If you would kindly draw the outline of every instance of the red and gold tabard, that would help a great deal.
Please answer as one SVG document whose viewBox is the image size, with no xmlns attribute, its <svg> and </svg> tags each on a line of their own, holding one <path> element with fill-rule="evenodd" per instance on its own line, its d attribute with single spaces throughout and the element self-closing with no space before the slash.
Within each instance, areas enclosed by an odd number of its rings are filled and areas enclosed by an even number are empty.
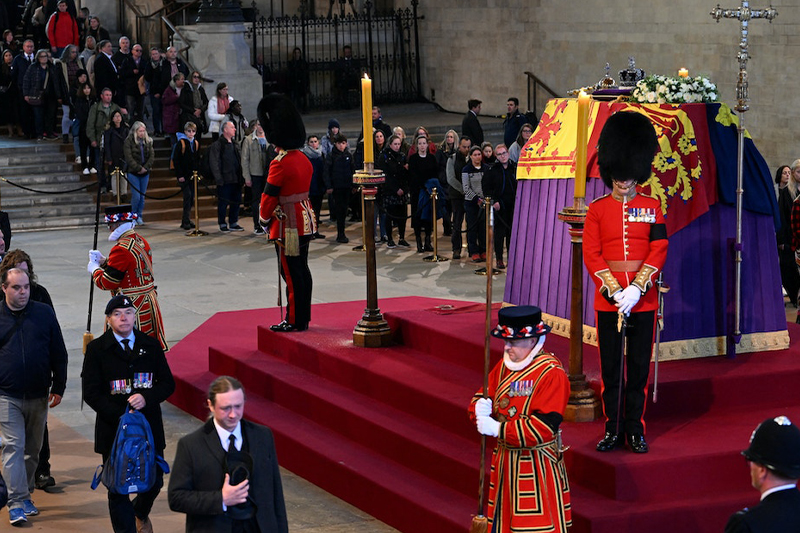
<svg viewBox="0 0 800 533">
<path fill-rule="evenodd" d="M 637 194 L 627 202 L 619 201 L 609 194 L 595 200 L 589 206 L 583 236 L 583 251 L 586 267 L 596 286 L 595 311 L 618 311 L 617 307 L 608 299 L 616 292 L 632 284 L 638 287 L 643 293 L 632 312 L 657 310 L 658 304 L 657 290 L 649 290 L 662 270 L 666 259 L 668 243 L 665 222 L 659 201 L 649 196 Z"/>
<path fill-rule="evenodd" d="M 316 232 L 316 220 L 308 196 L 313 168 L 308 158 L 299 150 L 280 150 L 276 158 L 272 160 L 270 164 L 266 187 L 261 199 L 260 210 L 260 221 L 269 226 L 269 236 L 271 240 L 284 239 L 286 228 L 296 228 L 298 236 L 311 235 Z M 286 217 L 281 225 L 274 220 L 274 212 L 278 206 Z"/>
<path fill-rule="evenodd" d="M 558 436 L 540 416 L 555 413 L 563 417 L 569 396 L 569 380 L 558 359 L 550 353 L 540 352 L 527 367 L 519 371 L 510 371 L 502 361 L 490 372 L 488 383 L 488 396 L 493 402 L 493 417 L 501 422 L 497 444 L 493 452 L 487 514 L 491 529 L 497 533 L 537 533 L 552 532 L 565 533 L 572 522 L 569 487 Z M 474 405 L 484 395 L 482 389 L 473 397 L 469 415 L 475 420 Z"/>
<path fill-rule="evenodd" d="M 95 284 L 98 288 L 111 291 L 113 295 L 123 294 L 129 297 L 137 309 L 136 318 L 136 328 L 148 335 L 158 340 L 165 352 L 169 349 L 165 336 L 162 317 L 158 303 L 153 273 L 151 249 L 147 241 L 132 229 L 122 234 L 111 250 L 107 259 L 92 275 Z"/>
</svg>

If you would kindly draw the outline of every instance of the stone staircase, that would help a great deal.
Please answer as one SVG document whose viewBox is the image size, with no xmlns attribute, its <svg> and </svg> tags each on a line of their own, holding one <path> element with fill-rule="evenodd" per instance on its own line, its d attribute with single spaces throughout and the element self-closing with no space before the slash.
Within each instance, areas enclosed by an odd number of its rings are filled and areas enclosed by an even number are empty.
<svg viewBox="0 0 800 533">
<path fill-rule="evenodd" d="M 3 138 L 0 143 L 0 208 L 9 214 L 13 232 L 66 228 L 95 225 L 96 194 L 95 175 L 84 176 L 79 165 L 74 163 L 75 156 L 72 144 L 64 144 L 59 141 L 33 141 Z M 143 219 L 148 220 L 174 220 L 176 228 L 181 222 L 182 199 L 177 183 L 169 168 L 170 147 L 168 140 L 156 139 L 156 159 L 146 194 L 156 199 L 147 198 Z M 216 214 L 216 203 L 210 191 L 201 185 L 198 194 L 201 218 L 212 217 Z M 105 207 L 116 203 L 116 198 L 109 193 L 101 196 L 101 210 Z"/>
</svg>

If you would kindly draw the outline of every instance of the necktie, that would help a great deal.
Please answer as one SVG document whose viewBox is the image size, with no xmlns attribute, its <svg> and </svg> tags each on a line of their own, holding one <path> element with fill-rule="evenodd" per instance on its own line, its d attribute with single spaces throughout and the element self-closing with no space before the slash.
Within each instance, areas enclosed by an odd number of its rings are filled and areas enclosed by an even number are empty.
<svg viewBox="0 0 800 533">
<path fill-rule="evenodd" d="M 235 443 L 236 439 L 236 437 L 233 433 L 229 436 L 229 440 L 228 453 L 235 451 L 236 451 Z"/>
<path fill-rule="evenodd" d="M 130 340 L 126 338 L 121 341 L 123 343 L 124 347 L 125 354 L 128 356 L 132 356 L 132 350 L 129 344 Z"/>
</svg>

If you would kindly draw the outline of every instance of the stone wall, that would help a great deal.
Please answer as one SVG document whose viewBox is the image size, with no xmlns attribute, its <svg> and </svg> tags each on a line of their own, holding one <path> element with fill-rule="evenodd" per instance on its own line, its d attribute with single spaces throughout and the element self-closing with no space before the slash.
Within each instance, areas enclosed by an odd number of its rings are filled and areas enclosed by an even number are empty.
<svg viewBox="0 0 800 533">
<path fill-rule="evenodd" d="M 423 94 L 430 99 L 432 89 L 439 104 L 449 110 L 465 111 L 468 97 L 483 99 L 483 113 L 502 114 L 508 96 L 516 95 L 525 106 L 527 81 L 523 73 L 531 70 L 558 93 L 594 83 L 601 78 L 606 61 L 610 63 L 613 75 L 627 66 L 628 55 L 635 55 L 637 66 L 651 73 L 674 74 L 683 66 L 693 74 L 705 74 L 718 84 L 724 102 L 734 106 L 738 63 L 739 22 L 731 20 L 714 21 L 709 14 L 716 1 L 676 0 L 669 2 L 645 2 L 629 0 L 558 1 L 554 0 L 464 0 L 454 3 L 420 0 L 422 57 Z M 795 66 L 800 47 L 798 0 L 779 0 L 772 5 L 780 14 L 771 24 L 763 20 L 751 20 L 749 72 L 751 108 L 745 115 L 745 124 L 772 169 L 800 157 L 800 148 L 796 140 L 798 109 L 798 70 Z M 736 7 L 738 0 L 720 1 L 723 7 Z M 769 3 L 753 0 L 752 8 L 766 8 Z M 408 0 L 396 1 L 396 5 L 408 6 Z"/>
</svg>

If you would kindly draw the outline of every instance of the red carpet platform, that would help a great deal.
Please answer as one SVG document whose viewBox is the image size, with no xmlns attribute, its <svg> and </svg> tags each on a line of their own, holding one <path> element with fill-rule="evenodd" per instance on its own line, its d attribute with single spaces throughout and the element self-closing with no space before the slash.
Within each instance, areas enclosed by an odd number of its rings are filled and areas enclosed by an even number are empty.
<svg viewBox="0 0 800 533">
<path fill-rule="evenodd" d="M 216 375 L 231 374 L 242 380 L 247 390 L 247 417 L 273 428 L 281 465 L 401 531 L 429 533 L 465 533 L 477 506 L 479 439 L 465 412 L 473 392 L 481 385 L 484 307 L 466 302 L 419 298 L 382 299 L 381 308 L 392 329 L 396 346 L 380 349 L 356 348 L 352 343 L 352 330 L 363 311 L 363 302 L 314 305 L 312 327 L 301 334 L 275 334 L 267 327 L 279 317 L 276 309 L 218 313 L 181 341 L 167 355 L 178 385 L 170 402 L 200 418 L 207 417 L 204 399 L 207 386 Z M 602 422 L 563 425 L 573 505 L 573 533 L 678 532 L 720 532 L 731 513 L 758 500 L 758 493 L 749 486 L 748 470 L 740 453 L 754 428 L 762 420 L 782 413 L 800 423 L 800 327 L 789 324 L 792 345 L 788 351 L 746 354 L 734 360 L 719 358 L 661 363 L 659 370 L 659 401 L 647 406 L 649 454 L 638 456 L 622 450 L 602 455 L 593 449 L 602 432 Z M 596 386 L 600 375 L 595 347 L 585 347 L 585 373 Z M 545 346 L 566 361 L 569 340 L 551 334 Z M 493 339 L 493 359 L 498 361 L 503 344 Z"/>
</svg>

